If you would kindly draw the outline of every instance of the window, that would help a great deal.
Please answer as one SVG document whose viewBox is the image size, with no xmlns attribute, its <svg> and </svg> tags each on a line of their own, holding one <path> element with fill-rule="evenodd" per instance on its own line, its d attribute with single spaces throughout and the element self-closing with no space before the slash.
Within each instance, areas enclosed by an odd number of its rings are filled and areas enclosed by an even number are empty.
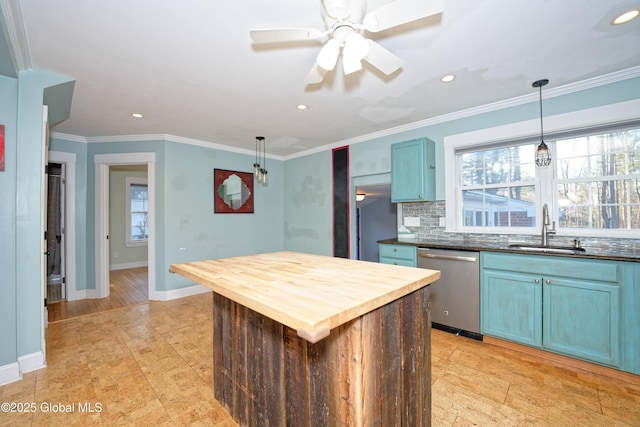
<svg viewBox="0 0 640 427">
<path fill-rule="evenodd" d="M 143 178 L 127 177 L 125 181 L 126 183 L 126 205 L 127 209 L 126 216 L 126 246 L 133 246 L 146 244 L 148 240 L 148 193 L 147 180 Z"/>
<path fill-rule="evenodd" d="M 535 196 L 536 192 L 535 177 L 535 148 L 533 144 L 503 146 L 471 151 L 464 151 L 457 154 L 458 165 L 461 172 L 459 179 L 462 221 L 463 227 L 535 227 Z"/>
<path fill-rule="evenodd" d="M 640 230 L 640 129 L 623 129 L 614 131 L 573 138 L 559 140 L 555 143 L 556 159 L 556 176 L 555 183 L 558 214 L 558 223 L 560 228 L 597 230 L 601 229 Z"/>
<path fill-rule="evenodd" d="M 457 231 L 500 233 L 537 233 L 540 226 L 537 212 L 543 202 L 549 205 L 552 220 L 556 222 L 558 234 L 616 237 L 636 237 L 640 228 L 640 128 L 635 123 L 634 127 L 568 131 L 545 138 L 552 153 L 552 166 L 540 169 L 535 166 L 535 151 L 538 142 L 506 142 L 486 147 L 462 147 L 454 151 L 456 165 L 455 182 L 455 227 Z"/>
<path fill-rule="evenodd" d="M 545 140 L 552 153 L 552 164 L 546 168 L 533 167 L 524 150 L 537 147 L 540 142 L 539 128 L 540 120 L 536 119 L 446 136 L 444 140 L 444 172 L 446 231 L 451 232 L 538 235 L 541 229 L 541 210 L 544 203 L 548 204 L 551 220 L 555 221 L 558 235 L 575 237 L 640 238 L 640 115 L 640 101 L 638 99 L 545 117 Z M 519 156 L 520 174 L 514 169 L 515 155 Z M 535 211 L 525 214 L 527 203 L 533 203 Z M 535 224 L 529 227 L 528 218 Z"/>
</svg>

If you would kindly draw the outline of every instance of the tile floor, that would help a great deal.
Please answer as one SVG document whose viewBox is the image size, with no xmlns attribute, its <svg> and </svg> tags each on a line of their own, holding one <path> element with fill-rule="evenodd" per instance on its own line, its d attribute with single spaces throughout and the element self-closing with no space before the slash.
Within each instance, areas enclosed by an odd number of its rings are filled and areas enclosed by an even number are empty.
<svg viewBox="0 0 640 427">
<path fill-rule="evenodd" d="M 227 413 L 212 396 L 212 299 L 209 293 L 167 302 L 155 302 L 71 319 L 50 324 L 47 333 L 48 368 L 26 374 L 23 380 L 0 387 L 0 402 L 35 403 L 36 411 L 22 414 L 0 412 L 0 426 L 72 426 L 109 425 L 170 426 L 193 425 L 235 426 Z M 534 357 L 434 330 L 432 342 L 433 350 L 432 426 L 640 426 L 640 386 L 571 369 L 563 369 Z"/>
</svg>

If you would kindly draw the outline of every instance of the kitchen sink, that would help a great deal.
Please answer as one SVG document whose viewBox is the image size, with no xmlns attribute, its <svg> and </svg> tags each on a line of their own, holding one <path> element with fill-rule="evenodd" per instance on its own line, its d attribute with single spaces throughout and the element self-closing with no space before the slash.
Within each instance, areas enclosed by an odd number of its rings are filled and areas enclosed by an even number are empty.
<svg viewBox="0 0 640 427">
<path fill-rule="evenodd" d="M 516 249 L 524 251 L 539 252 L 546 253 L 569 254 L 575 254 L 584 253 L 585 249 L 581 247 L 569 246 L 544 246 L 540 245 L 520 244 L 510 244 L 509 247 L 511 249 Z"/>
</svg>

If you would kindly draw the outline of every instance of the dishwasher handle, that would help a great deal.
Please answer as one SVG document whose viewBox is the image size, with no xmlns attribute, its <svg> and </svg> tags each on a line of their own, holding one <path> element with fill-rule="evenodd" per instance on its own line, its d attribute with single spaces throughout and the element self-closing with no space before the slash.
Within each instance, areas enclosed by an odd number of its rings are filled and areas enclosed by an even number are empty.
<svg viewBox="0 0 640 427">
<path fill-rule="evenodd" d="M 423 252 L 418 251 L 418 256 L 420 257 L 433 259 L 450 260 L 456 261 L 475 262 L 477 261 L 477 258 L 472 256 L 459 256 L 449 255 L 435 254 Z"/>
</svg>

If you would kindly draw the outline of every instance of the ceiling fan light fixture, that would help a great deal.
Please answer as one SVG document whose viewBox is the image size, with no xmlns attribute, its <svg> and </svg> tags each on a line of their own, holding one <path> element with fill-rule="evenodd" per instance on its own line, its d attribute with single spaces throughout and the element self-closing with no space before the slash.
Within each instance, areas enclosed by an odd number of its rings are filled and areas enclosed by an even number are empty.
<svg viewBox="0 0 640 427">
<path fill-rule="evenodd" d="M 631 10 L 621 14 L 616 17 L 612 22 L 613 25 L 618 25 L 626 23 L 634 19 L 640 15 L 640 10 L 636 9 L 635 10 Z"/>
<path fill-rule="evenodd" d="M 364 59 L 369 54 L 370 46 L 366 40 L 360 33 L 353 32 L 345 38 L 345 46 L 343 50 L 344 55 L 344 50 L 348 50 L 348 54 L 353 56 L 359 60 Z"/>
<path fill-rule="evenodd" d="M 334 69 L 340 52 L 340 45 L 338 41 L 334 39 L 330 39 L 322 48 L 320 51 L 316 61 L 317 65 L 325 70 L 329 71 Z"/>
</svg>

